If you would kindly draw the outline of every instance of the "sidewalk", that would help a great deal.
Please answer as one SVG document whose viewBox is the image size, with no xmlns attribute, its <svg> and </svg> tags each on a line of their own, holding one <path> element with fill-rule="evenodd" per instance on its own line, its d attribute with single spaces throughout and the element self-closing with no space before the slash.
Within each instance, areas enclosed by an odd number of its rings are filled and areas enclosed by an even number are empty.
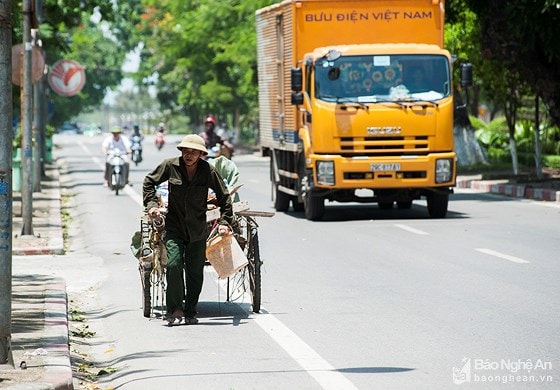
<svg viewBox="0 0 560 390">
<path fill-rule="evenodd" d="M 12 262 L 25 263 L 27 256 L 29 267 L 18 267 L 26 272 L 13 272 L 12 285 L 12 347 L 15 369 L 0 367 L 0 387 L 15 390 L 72 389 L 72 373 L 70 359 L 68 328 L 66 283 L 64 279 L 38 273 L 33 266 L 38 261 L 46 262 L 53 260 L 53 255 L 64 255 L 63 232 L 61 214 L 61 195 L 58 168 L 53 164 L 46 166 L 46 177 L 41 184 L 41 192 L 33 193 L 33 236 L 22 236 L 21 194 L 13 193 L 13 225 Z M 507 180 L 482 180 L 482 175 L 458 176 L 456 188 L 467 188 L 515 197 L 554 202 L 560 202 L 560 190 L 553 188 L 541 188 L 526 184 L 512 184 Z M 20 369 L 21 362 L 25 362 L 27 369 Z M 36 255 L 44 255 L 31 261 Z"/>
<path fill-rule="evenodd" d="M 26 271 L 12 271 L 12 313 L 11 346 L 15 369 L 8 364 L 0 366 L 0 388 L 19 390 L 73 389 L 73 382 L 70 360 L 67 308 L 66 281 L 61 278 L 38 273 L 33 265 L 38 261 L 52 261 L 54 255 L 64 255 L 64 248 L 61 212 L 61 197 L 58 167 L 52 164 L 45 167 L 45 178 L 41 183 L 41 191 L 33 193 L 33 210 L 32 217 L 33 235 L 21 235 L 22 225 L 22 213 L 21 193 L 13 193 L 12 248 L 12 269 L 22 269 Z M 40 256 L 32 261 L 38 254 L 51 256 Z"/>
</svg>

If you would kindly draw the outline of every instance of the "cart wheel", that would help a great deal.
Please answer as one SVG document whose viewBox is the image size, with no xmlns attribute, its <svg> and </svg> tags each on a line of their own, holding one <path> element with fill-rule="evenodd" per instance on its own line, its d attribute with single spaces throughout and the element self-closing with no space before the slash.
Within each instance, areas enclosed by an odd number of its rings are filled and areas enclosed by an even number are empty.
<svg viewBox="0 0 560 390">
<path fill-rule="evenodd" d="M 150 319 L 151 313 L 151 290 L 150 292 L 151 283 L 150 279 L 151 269 L 144 268 L 141 264 L 139 268 L 141 277 L 142 291 L 142 300 L 143 316 Z"/>
<path fill-rule="evenodd" d="M 261 301 L 261 264 L 258 237 L 258 232 L 257 228 L 251 228 L 250 239 L 248 251 L 249 269 L 250 289 L 252 297 L 252 306 L 253 312 L 257 313 L 260 311 Z"/>
</svg>

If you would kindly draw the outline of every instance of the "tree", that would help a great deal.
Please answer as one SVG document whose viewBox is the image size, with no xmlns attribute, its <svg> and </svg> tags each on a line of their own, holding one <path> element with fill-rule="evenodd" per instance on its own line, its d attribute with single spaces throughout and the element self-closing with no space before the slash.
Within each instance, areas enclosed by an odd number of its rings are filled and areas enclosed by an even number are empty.
<svg viewBox="0 0 560 390">
<path fill-rule="evenodd" d="M 445 46 L 456 58 L 454 69 L 454 90 L 456 106 L 454 114 L 454 133 L 455 149 L 459 166 L 466 166 L 488 162 L 486 153 L 478 142 L 468 116 L 470 109 L 471 115 L 478 115 L 478 108 L 482 87 L 481 83 L 475 83 L 470 92 L 471 101 L 463 103 L 462 90 L 458 84 L 460 77 L 460 65 L 467 62 L 472 64 L 476 74 L 484 73 L 479 71 L 482 67 L 483 61 L 478 49 L 477 44 L 479 33 L 477 16 L 465 6 L 464 1 L 446 2 Z"/>
<path fill-rule="evenodd" d="M 158 79 L 158 97 L 161 103 L 177 112 L 186 114 L 195 125 L 201 121 L 205 115 L 211 113 L 237 124 L 255 119 L 257 108 L 255 10 L 272 2 L 270 1 L 229 1 L 208 0 L 204 1 L 177 1 L 145 2 L 145 12 L 142 16 L 142 22 L 137 28 L 138 37 L 143 40 L 141 68 L 137 80 L 142 81 Z"/>
<path fill-rule="evenodd" d="M 508 1 L 490 0 L 465 0 L 472 10 L 476 13 L 481 24 L 481 50 L 486 60 L 492 59 L 498 61 L 503 69 L 515 70 L 528 85 L 544 102 L 554 123 L 560 126 L 560 66 L 560 43 L 558 39 L 560 22 L 560 3 L 556 0 L 512 0 Z"/>
</svg>

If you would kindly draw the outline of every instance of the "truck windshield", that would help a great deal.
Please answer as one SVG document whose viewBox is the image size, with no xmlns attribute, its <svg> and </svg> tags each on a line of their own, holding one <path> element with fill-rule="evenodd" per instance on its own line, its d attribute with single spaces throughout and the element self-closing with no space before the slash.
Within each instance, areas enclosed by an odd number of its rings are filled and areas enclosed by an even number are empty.
<svg viewBox="0 0 560 390">
<path fill-rule="evenodd" d="M 337 102 L 354 102 L 367 103 L 399 101 L 435 101 L 451 95 L 449 63 L 447 57 L 439 55 L 393 55 L 369 56 L 343 56 L 334 61 L 329 61 L 325 58 L 318 60 L 315 65 L 315 97 L 324 101 Z"/>
</svg>

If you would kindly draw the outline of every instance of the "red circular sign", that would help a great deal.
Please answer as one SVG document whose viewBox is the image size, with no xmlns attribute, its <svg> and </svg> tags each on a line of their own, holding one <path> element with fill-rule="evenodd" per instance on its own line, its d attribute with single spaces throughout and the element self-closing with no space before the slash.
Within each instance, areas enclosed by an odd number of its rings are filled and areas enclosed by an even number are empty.
<svg viewBox="0 0 560 390">
<path fill-rule="evenodd" d="M 85 83 L 85 72 L 83 67 L 78 62 L 71 60 L 59 60 L 52 66 L 48 76 L 49 86 L 57 93 L 62 96 L 73 96 L 81 91 Z"/>
</svg>

